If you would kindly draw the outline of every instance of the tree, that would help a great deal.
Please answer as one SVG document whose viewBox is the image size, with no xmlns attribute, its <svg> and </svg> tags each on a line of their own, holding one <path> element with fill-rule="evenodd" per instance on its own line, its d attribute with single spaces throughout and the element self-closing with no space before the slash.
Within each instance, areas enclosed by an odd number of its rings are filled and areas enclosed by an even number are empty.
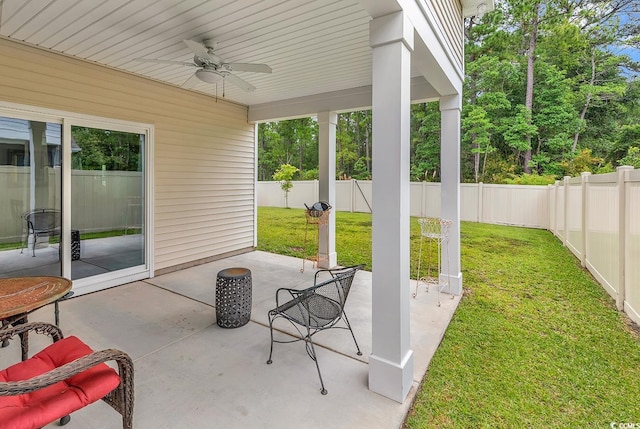
<svg viewBox="0 0 640 429">
<path fill-rule="evenodd" d="M 108 171 L 141 171 L 141 161 L 140 157 L 141 143 L 139 134 L 83 127 L 72 127 L 72 137 L 81 149 L 73 155 L 74 168 L 89 170 L 100 170 L 104 168 Z"/>
<path fill-rule="evenodd" d="M 479 17 L 466 18 L 464 29 L 465 41 L 465 67 L 461 119 L 461 180 L 468 182 L 502 183 L 522 176 L 527 183 L 545 182 L 550 177 L 579 174 L 581 169 L 594 172 L 610 169 L 627 156 L 630 147 L 639 147 L 640 89 L 640 63 L 632 61 L 628 54 L 640 48 L 640 0 L 498 0 L 494 11 Z M 303 178 L 317 178 L 317 123 L 312 120 L 295 124 L 306 130 L 293 130 L 283 121 L 266 125 L 259 138 L 259 177 L 270 178 L 278 165 L 288 162 L 299 167 Z M 336 178 L 372 178 L 371 158 L 372 149 L 371 111 L 339 113 L 336 134 Z M 416 181 L 440 181 L 440 114 L 437 102 L 411 105 L 410 144 L 410 179 Z"/>
<path fill-rule="evenodd" d="M 631 146 L 628 150 L 627 155 L 618 161 L 618 164 L 622 166 L 632 166 L 635 168 L 640 168 L 640 147 Z"/>
<path fill-rule="evenodd" d="M 411 180 L 418 181 L 438 181 L 440 177 L 440 130 L 441 114 L 437 103 L 420 103 L 412 106 L 411 125 L 411 133 L 410 160 L 411 164 L 410 175 Z"/>
<path fill-rule="evenodd" d="M 285 195 L 285 205 L 288 209 L 288 194 L 293 186 L 292 180 L 295 173 L 301 170 L 289 164 L 282 164 L 276 171 L 273 175 L 273 179 L 280 182 L 280 186 L 283 191 Z"/>
<path fill-rule="evenodd" d="M 465 115 L 462 121 L 463 139 L 471 142 L 473 146 L 472 153 L 474 153 L 474 179 L 477 184 L 479 177 L 479 165 L 480 157 L 475 155 L 484 154 L 484 159 L 482 170 L 482 176 L 484 176 L 486 167 L 486 162 L 488 154 L 495 151 L 495 147 L 492 146 L 490 138 L 493 127 L 487 116 L 486 110 L 481 105 L 469 106 L 469 113 Z"/>
<path fill-rule="evenodd" d="M 317 122 L 314 118 L 302 118 L 298 119 L 258 124 L 258 180 L 270 180 L 279 165 L 286 164 L 296 164 L 300 171 L 312 170 L 317 168 L 318 161 Z"/>
</svg>

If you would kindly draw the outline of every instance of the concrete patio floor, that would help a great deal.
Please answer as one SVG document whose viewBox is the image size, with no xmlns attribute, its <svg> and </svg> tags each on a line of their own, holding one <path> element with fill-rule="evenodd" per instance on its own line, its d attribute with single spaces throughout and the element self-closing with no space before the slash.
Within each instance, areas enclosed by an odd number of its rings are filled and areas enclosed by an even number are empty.
<svg viewBox="0 0 640 429">
<path fill-rule="evenodd" d="M 405 402 L 400 404 L 368 390 L 368 357 L 371 353 L 371 272 L 358 271 L 345 309 L 364 355 L 358 356 L 349 332 L 345 330 L 328 330 L 315 336 L 318 358 L 328 395 L 322 395 L 314 362 L 307 356 L 303 343 L 274 344 L 273 365 L 266 365 L 270 341 L 267 313 L 275 305 L 275 290 L 280 287 L 304 288 L 312 285 L 314 272 L 311 262 L 306 262 L 304 274 L 299 272 L 303 262 L 299 259 L 256 251 L 63 301 L 60 305 L 61 327 L 66 336 L 76 335 L 95 349 L 116 348 L 129 353 L 134 360 L 135 370 L 134 428 L 190 428 L 397 428 L 401 426 L 423 376 L 459 301 L 459 297 L 441 294 L 441 306 L 437 306 L 437 292 L 421 288 L 416 298 L 411 300 L 411 341 L 415 362 L 413 386 Z M 236 266 L 249 268 L 252 272 L 252 320 L 242 328 L 221 329 L 215 322 L 215 281 L 218 270 Z M 73 414 L 67 429 L 121 428 L 120 416 L 101 401 Z M 15 340 L 8 348 L 0 350 L 0 368 L 19 360 L 19 344 Z M 53 305 L 30 314 L 30 321 L 53 321 Z M 32 334 L 31 351 L 39 350 L 47 341 Z M 275 328 L 285 331 L 293 329 L 281 319 Z"/>
</svg>

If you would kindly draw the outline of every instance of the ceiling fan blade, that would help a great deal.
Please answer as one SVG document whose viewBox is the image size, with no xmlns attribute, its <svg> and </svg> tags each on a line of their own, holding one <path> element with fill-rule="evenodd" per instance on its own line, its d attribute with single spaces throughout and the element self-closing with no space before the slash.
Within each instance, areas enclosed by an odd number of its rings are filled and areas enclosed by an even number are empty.
<svg viewBox="0 0 640 429">
<path fill-rule="evenodd" d="M 240 78 L 232 74 L 230 74 L 224 77 L 224 78 L 241 89 L 247 92 L 251 92 L 255 91 L 256 88 L 252 85 Z"/>
<path fill-rule="evenodd" d="M 202 43 L 187 39 L 183 40 L 183 41 L 187 46 L 196 56 L 209 59 L 209 55 L 208 50 Z"/>
<path fill-rule="evenodd" d="M 225 63 L 224 65 L 231 71 L 251 72 L 262 73 L 272 73 L 272 69 L 268 65 L 264 64 L 240 63 Z"/>
<path fill-rule="evenodd" d="M 168 60 L 149 59 L 141 58 L 136 58 L 135 61 L 146 62 L 162 64 L 171 64 L 175 65 L 192 66 L 196 66 L 198 65 L 192 63 Z"/>
</svg>

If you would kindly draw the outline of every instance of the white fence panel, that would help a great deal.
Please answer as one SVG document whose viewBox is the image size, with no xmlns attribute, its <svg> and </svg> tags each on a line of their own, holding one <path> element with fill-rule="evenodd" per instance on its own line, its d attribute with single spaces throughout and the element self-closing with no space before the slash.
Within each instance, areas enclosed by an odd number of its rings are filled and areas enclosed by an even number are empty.
<svg viewBox="0 0 640 429">
<path fill-rule="evenodd" d="M 352 212 L 353 210 L 355 194 L 354 193 L 354 189 L 355 185 L 353 181 L 335 181 L 336 187 L 336 198 L 334 210 L 337 211 L 341 211 Z"/>
<path fill-rule="evenodd" d="M 426 217 L 425 210 L 424 198 L 425 188 L 421 182 L 411 182 L 410 185 L 410 216 L 421 217 Z"/>
<path fill-rule="evenodd" d="M 563 182 L 556 182 L 555 203 L 556 234 L 559 239 L 564 243 L 565 237 L 565 186 Z"/>
<path fill-rule="evenodd" d="M 480 222 L 495 224 L 516 225 L 537 228 L 548 228 L 548 191 L 546 186 L 502 185 L 490 185 L 484 184 L 482 195 L 482 212 L 480 216 Z"/>
<path fill-rule="evenodd" d="M 3 204 L 0 204 L 0 236 L 6 242 L 17 242 L 21 240 L 24 226 L 24 222 L 21 216 L 24 212 L 28 210 L 30 173 L 29 167 L 13 166 L 0 166 L 0 189 L 2 193 Z M 52 195 L 54 190 L 52 190 L 45 195 Z"/>
<path fill-rule="evenodd" d="M 264 181 L 262 182 L 258 182 L 258 186 L 256 191 L 257 197 L 257 206 L 278 207 L 285 207 L 285 200 L 283 191 L 282 191 L 278 182 L 268 181 Z"/>
<path fill-rule="evenodd" d="M 412 182 L 410 185 L 410 215 L 416 217 L 439 217 L 441 212 L 440 185 L 439 183 L 426 182 Z"/>
<path fill-rule="evenodd" d="M 482 206 L 483 199 L 482 197 L 484 184 L 460 184 L 460 218 L 464 221 L 481 222 Z"/>
<path fill-rule="evenodd" d="M 549 185 L 548 190 L 549 188 L 549 230 L 557 236 L 557 221 L 556 196 L 557 190 L 556 186 Z"/>
<path fill-rule="evenodd" d="M 617 185 L 617 177 L 615 173 L 590 177 L 588 182 L 586 208 L 587 215 L 586 234 L 586 246 L 587 250 L 586 261 L 586 266 L 614 299 L 617 299 L 619 288 L 618 260 L 619 256 L 619 210 L 619 193 Z"/>
<path fill-rule="evenodd" d="M 536 228 L 548 228 L 549 204 L 548 194 L 550 188 L 543 186 L 460 184 L 460 206 L 461 220 L 467 221 L 504 224 Z M 336 181 L 336 197 L 334 211 L 371 212 L 373 206 L 371 181 L 348 180 L 344 181 Z M 410 186 L 410 215 L 417 217 L 439 217 L 441 212 L 441 192 L 439 183 L 423 182 L 412 182 Z M 303 208 L 305 203 L 309 204 L 318 200 L 318 181 L 293 181 L 293 187 L 289 194 L 289 208 Z M 284 194 L 277 182 L 257 182 L 258 206 L 285 207 Z"/>
<path fill-rule="evenodd" d="M 625 268 L 624 272 L 625 278 L 625 297 L 624 310 L 636 323 L 640 323 L 640 170 L 634 170 L 629 173 L 625 191 L 626 203 L 626 209 L 625 222 L 626 237 Z"/>
<path fill-rule="evenodd" d="M 366 181 L 354 180 L 353 195 L 353 212 L 369 212 L 373 209 L 372 186 L 372 181 Z"/>
<path fill-rule="evenodd" d="M 582 177 L 576 177 L 568 180 L 568 186 L 564 189 L 567 191 L 566 214 L 567 218 L 566 239 L 566 245 L 574 254 L 577 258 L 582 260 L 583 252 L 584 248 L 583 243 L 583 225 L 582 186 Z"/>
<path fill-rule="evenodd" d="M 281 188 L 279 182 L 271 181 L 258 182 L 257 194 L 258 206 L 286 207 L 293 208 L 305 208 L 304 204 L 310 205 L 318 201 L 318 181 L 315 180 L 311 181 L 292 181 L 293 187 L 289 190 L 288 197 L 285 197 L 285 193 Z"/>
<path fill-rule="evenodd" d="M 619 167 L 616 173 L 596 175 L 585 173 L 579 178 L 567 179 L 549 187 L 549 228 L 559 237 L 568 248 L 580 258 L 582 263 L 616 302 L 618 309 L 625 311 L 635 323 L 640 323 L 640 172 L 629 167 Z"/>
<path fill-rule="evenodd" d="M 85 232 L 106 231 L 124 228 L 127 223 L 127 197 L 141 197 L 142 172 L 72 170 L 71 180 L 73 213 L 72 218 L 72 228 Z M 30 173 L 28 167 L 3 166 L 0 170 L 0 188 L 5 190 L 8 203 L 0 208 L 0 237 L 8 243 L 22 240 L 25 226 L 21 214 L 28 210 Z M 40 194 L 48 196 L 50 200 L 46 203 L 39 201 L 35 202 L 37 207 L 51 208 L 59 206 L 59 201 L 53 201 L 60 195 L 60 168 L 47 168 L 46 172 L 50 177 L 45 182 L 50 189 Z"/>
<path fill-rule="evenodd" d="M 294 208 L 304 208 L 306 203 L 309 206 L 319 200 L 319 186 L 318 181 L 297 181 L 289 193 L 288 200 L 289 207 Z"/>
<path fill-rule="evenodd" d="M 99 171 L 72 170 L 71 185 L 73 190 L 72 199 L 72 205 L 73 209 L 71 225 L 73 229 L 77 229 L 83 232 L 109 231 L 116 229 L 124 229 L 128 222 L 128 202 L 131 197 L 142 198 L 142 172 L 108 171 L 103 172 Z"/>
</svg>

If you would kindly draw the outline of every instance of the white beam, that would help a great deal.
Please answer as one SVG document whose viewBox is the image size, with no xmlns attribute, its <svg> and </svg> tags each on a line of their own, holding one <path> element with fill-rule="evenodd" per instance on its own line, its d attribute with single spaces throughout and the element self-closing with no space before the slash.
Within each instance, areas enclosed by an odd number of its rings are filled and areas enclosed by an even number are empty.
<svg viewBox="0 0 640 429">
<path fill-rule="evenodd" d="M 369 388 L 373 391 L 402 403 L 413 383 L 413 352 L 410 347 L 409 224 L 410 201 L 409 193 L 410 103 L 410 60 L 413 47 L 413 29 L 407 17 L 401 12 L 374 19 L 370 24 L 370 42 L 373 49 L 373 110 L 372 114 L 373 138 L 373 200 L 376 207 L 372 217 L 372 353 L 369 359 Z"/>
<path fill-rule="evenodd" d="M 289 99 L 249 106 L 248 122 L 264 122 L 314 116 L 319 112 L 330 111 L 339 113 L 353 111 L 367 110 L 371 108 L 372 86 L 364 86 L 356 88 Z M 411 102 L 424 102 L 437 100 L 440 95 L 427 81 L 423 76 L 411 78 Z"/>
<path fill-rule="evenodd" d="M 336 127 L 338 119 L 336 112 L 318 112 L 317 117 L 319 131 L 319 200 L 328 202 L 331 207 L 336 207 L 335 188 L 336 162 Z M 334 268 L 337 264 L 337 254 L 335 248 L 335 237 L 336 233 L 335 224 L 335 208 L 330 213 L 327 225 L 319 225 L 318 234 L 318 266 L 321 268 Z"/>
</svg>

